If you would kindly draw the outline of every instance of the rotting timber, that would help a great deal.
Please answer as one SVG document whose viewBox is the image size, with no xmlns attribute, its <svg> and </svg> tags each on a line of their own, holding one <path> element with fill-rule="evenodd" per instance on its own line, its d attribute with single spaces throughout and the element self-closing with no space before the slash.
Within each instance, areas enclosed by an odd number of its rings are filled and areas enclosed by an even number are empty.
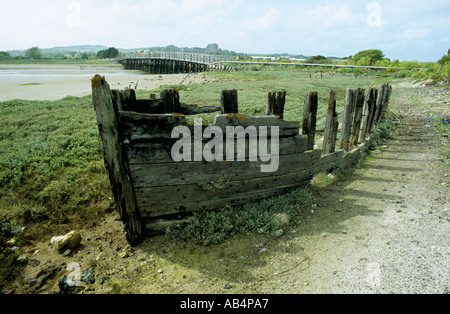
<svg viewBox="0 0 450 314">
<path fill-rule="evenodd" d="M 104 163 L 117 208 L 125 227 L 127 239 L 133 246 L 145 237 L 162 232 L 173 223 L 188 222 L 195 212 L 202 209 L 214 209 L 229 205 L 233 206 L 282 194 L 306 185 L 315 174 L 333 169 L 342 169 L 352 163 L 352 159 L 364 145 L 364 137 L 380 119 L 386 110 L 391 90 L 390 86 L 385 84 L 379 89 L 369 88 L 366 98 L 363 90 L 347 90 L 346 105 L 341 135 L 337 140 L 338 126 L 338 116 L 335 110 L 335 93 L 331 91 L 324 141 L 325 150 L 314 149 L 317 108 L 317 92 L 310 92 L 306 96 L 302 119 L 298 121 L 284 121 L 283 116 L 286 93 L 282 91 L 268 93 L 267 115 L 255 117 L 238 114 L 238 99 L 236 90 L 226 90 L 222 92 L 220 106 L 203 106 L 182 104 L 177 89 L 164 90 L 158 99 L 137 99 L 134 89 L 111 90 L 104 77 L 97 75 L 92 80 L 93 102 L 103 149 Z M 225 135 L 228 126 L 279 127 L 279 166 L 276 172 L 261 172 L 262 158 L 255 161 L 248 158 L 243 161 L 225 161 L 208 162 L 204 160 L 174 162 L 170 151 L 178 139 L 172 138 L 172 130 L 179 125 L 194 131 L 196 126 L 187 122 L 186 116 L 212 112 L 218 112 L 213 125 L 222 129 Z M 233 146 L 233 155 L 238 151 Z M 203 138 L 202 146 L 207 144 Z M 202 125 L 203 131 L 208 125 Z M 245 146 L 249 147 L 248 138 Z"/>
</svg>

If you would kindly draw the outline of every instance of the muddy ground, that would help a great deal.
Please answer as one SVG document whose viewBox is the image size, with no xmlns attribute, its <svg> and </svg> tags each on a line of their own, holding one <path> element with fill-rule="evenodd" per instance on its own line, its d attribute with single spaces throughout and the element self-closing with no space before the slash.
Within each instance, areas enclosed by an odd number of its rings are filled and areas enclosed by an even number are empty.
<svg viewBox="0 0 450 314">
<path fill-rule="evenodd" d="M 331 184 L 317 190 L 317 205 L 305 210 L 312 211 L 309 217 L 281 237 L 274 237 L 251 233 L 235 236 L 218 245 L 202 246 L 184 242 L 177 242 L 163 236 L 147 239 L 141 245 L 132 248 L 126 243 L 122 225 L 116 213 L 108 215 L 94 229 L 80 230 L 83 245 L 65 257 L 50 250 L 50 239 L 24 249 L 27 265 L 23 274 L 8 291 L 14 293 L 71 293 L 204 294 L 244 293 L 291 294 L 407 293 L 432 294 L 448 293 L 450 280 L 449 219 L 448 191 L 449 187 L 449 172 L 448 162 L 438 149 L 448 137 L 439 137 L 433 125 L 435 117 L 449 117 L 450 97 L 448 88 L 423 86 L 419 84 L 399 82 L 393 84 L 394 92 L 390 109 L 399 118 L 399 124 L 392 136 L 361 165 L 336 179 Z M 77 284 L 72 288 L 57 283 L 65 273 Z"/>
</svg>

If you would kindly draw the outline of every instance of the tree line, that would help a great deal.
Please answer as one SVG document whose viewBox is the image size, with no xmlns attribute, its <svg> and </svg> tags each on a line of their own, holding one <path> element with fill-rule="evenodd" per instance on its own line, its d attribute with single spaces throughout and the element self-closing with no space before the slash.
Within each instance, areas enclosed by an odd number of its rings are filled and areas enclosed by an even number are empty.
<svg viewBox="0 0 450 314">
<path fill-rule="evenodd" d="M 43 51 L 38 47 L 33 47 L 23 52 L 13 51 L 14 56 L 10 53 L 6 51 L 0 51 L 0 59 L 14 58 L 17 59 L 39 59 L 50 58 L 65 59 L 70 58 L 93 59 L 113 59 L 120 56 L 120 52 L 117 48 L 113 47 L 99 51 L 96 54 L 94 51 L 90 52 L 85 52 L 81 54 L 76 51 L 71 51 L 51 53 L 47 51 Z M 206 54 L 223 55 L 238 56 L 236 52 L 218 48 L 213 50 L 213 52 L 207 48 L 193 47 L 195 48 L 180 48 L 173 45 L 162 47 L 157 47 L 147 48 L 148 51 L 175 52 L 180 52 L 197 53 Z"/>
<path fill-rule="evenodd" d="M 92 52 L 88 53 L 88 52 L 79 53 L 75 51 L 69 51 L 64 53 L 60 52 L 54 53 L 45 53 L 38 47 L 32 47 L 17 55 L 11 55 L 11 53 L 6 51 L 0 51 L 0 59 L 31 59 L 35 60 L 46 59 L 67 59 L 72 58 L 85 60 L 94 58 L 101 59 L 113 59 L 119 57 L 119 52 L 117 48 L 111 47 L 107 49 L 99 51 L 98 53 Z"/>
</svg>

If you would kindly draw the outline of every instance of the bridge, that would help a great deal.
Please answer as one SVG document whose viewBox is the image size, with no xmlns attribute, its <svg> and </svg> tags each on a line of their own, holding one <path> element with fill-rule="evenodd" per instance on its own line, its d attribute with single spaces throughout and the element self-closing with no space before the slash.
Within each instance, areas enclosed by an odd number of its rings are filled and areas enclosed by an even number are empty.
<svg viewBox="0 0 450 314">
<path fill-rule="evenodd" d="M 189 73 L 212 71 L 235 71 L 233 67 L 219 63 L 231 61 L 233 57 L 227 56 L 220 56 L 204 54 L 173 52 L 151 52 L 147 53 L 126 55 L 118 60 L 119 63 L 123 65 L 126 70 L 138 70 L 153 74 L 166 74 Z"/>
</svg>

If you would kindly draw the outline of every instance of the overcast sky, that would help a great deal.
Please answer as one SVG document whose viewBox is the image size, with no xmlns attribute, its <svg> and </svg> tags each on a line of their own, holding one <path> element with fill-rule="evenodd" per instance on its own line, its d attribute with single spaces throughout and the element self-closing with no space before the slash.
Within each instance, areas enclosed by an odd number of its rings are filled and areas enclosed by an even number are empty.
<svg viewBox="0 0 450 314">
<path fill-rule="evenodd" d="M 349 56 L 366 49 L 381 49 L 389 59 L 428 61 L 438 61 L 450 47 L 450 0 L 394 0 L 372 1 L 350 0 L 346 1 L 320 0 L 316 1 L 260 0 L 120 0 L 113 1 L 85 0 L 0 0 L 0 50 L 26 49 L 35 46 L 42 48 L 72 45 L 102 45 L 120 48 L 135 48 L 174 45 L 181 47 L 205 47 L 210 43 L 218 43 L 220 48 L 248 53 L 281 53 L 334 56 Z"/>
</svg>

